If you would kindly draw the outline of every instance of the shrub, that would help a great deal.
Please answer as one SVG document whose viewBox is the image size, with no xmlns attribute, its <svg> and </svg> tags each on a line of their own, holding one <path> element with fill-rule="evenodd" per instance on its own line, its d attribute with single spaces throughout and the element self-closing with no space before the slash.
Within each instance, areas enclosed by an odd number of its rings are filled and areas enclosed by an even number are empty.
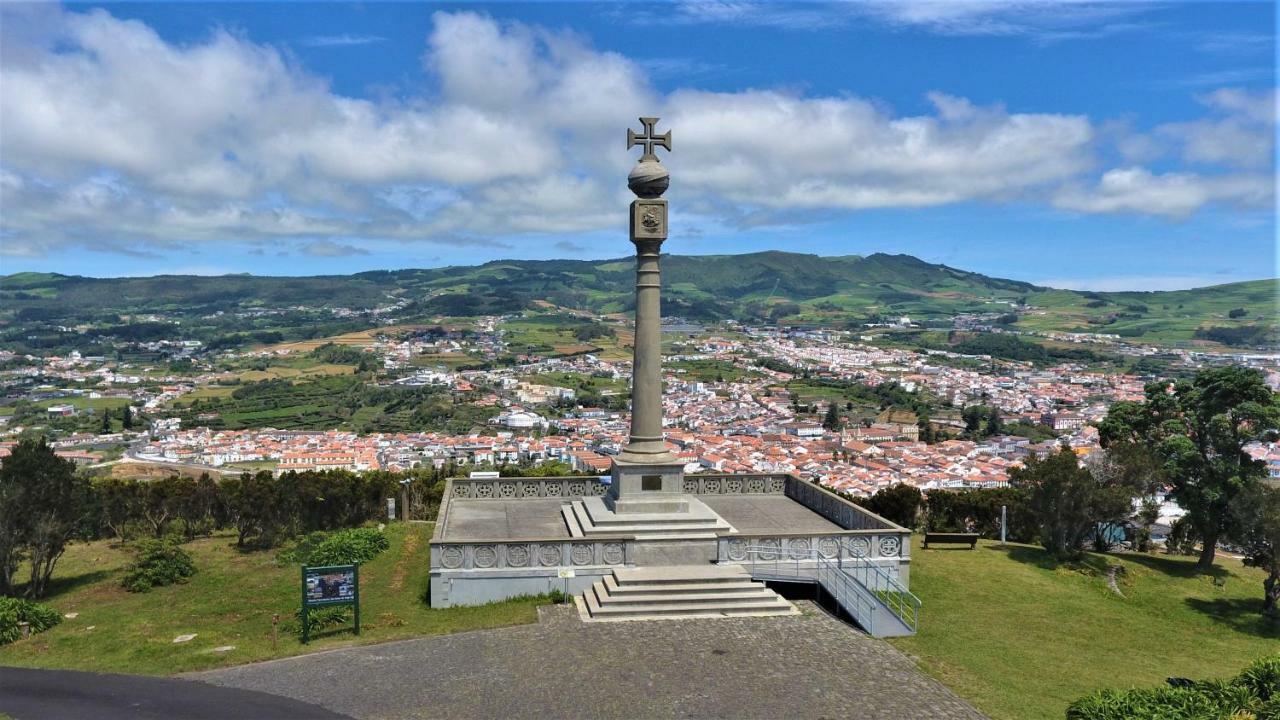
<svg viewBox="0 0 1280 720">
<path fill-rule="evenodd" d="M 367 562 L 389 548 L 389 542 L 383 532 L 375 528 L 356 528 L 334 532 L 311 546 L 313 539 L 310 535 L 302 541 L 296 549 L 297 562 L 311 566 L 340 565 Z"/>
<path fill-rule="evenodd" d="M 353 621 L 352 606 L 343 605 L 330 607 L 312 608 L 307 614 L 307 621 L 310 627 L 310 632 L 314 633 L 327 627 L 346 624 Z M 285 632 L 292 632 L 301 638 L 303 627 L 303 611 L 301 607 L 295 611 L 293 620 L 284 625 Z"/>
<path fill-rule="evenodd" d="M 1068 707 L 1066 717 L 1070 720 L 1177 720 L 1183 718 L 1257 718 L 1261 720 L 1280 720 L 1280 654 L 1257 659 L 1236 677 L 1228 681 L 1214 680 L 1197 682 L 1188 687 L 1165 687 L 1127 690 L 1102 690 L 1079 699 Z"/>
<path fill-rule="evenodd" d="M 192 559 L 188 553 L 172 541 L 164 539 L 148 539 L 136 542 L 134 549 L 137 556 L 135 561 L 127 570 L 122 580 L 122 587 L 131 592 L 146 592 L 155 587 L 160 587 L 184 582 L 197 572 Z"/>
<path fill-rule="evenodd" d="M 30 623 L 30 630 L 32 634 L 40 633 L 60 623 L 62 618 L 58 612 L 49 606 L 24 599 L 4 597 L 0 597 L 0 645 L 11 643 L 21 638 L 20 622 Z"/>
</svg>

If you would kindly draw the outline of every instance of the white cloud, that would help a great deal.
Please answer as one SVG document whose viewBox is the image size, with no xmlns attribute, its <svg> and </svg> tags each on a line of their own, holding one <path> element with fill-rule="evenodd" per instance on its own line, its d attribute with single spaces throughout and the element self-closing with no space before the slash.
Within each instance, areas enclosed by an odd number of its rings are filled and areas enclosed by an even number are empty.
<svg viewBox="0 0 1280 720">
<path fill-rule="evenodd" d="M 623 180 L 636 154 L 623 152 L 620 134 L 640 112 L 659 114 L 674 131 L 673 188 L 682 206 L 672 220 L 688 228 L 803 224 L 851 210 L 969 202 L 1044 201 L 1084 212 L 1134 212 L 1180 218 L 1212 202 L 1254 204 L 1275 194 L 1248 151 L 1258 132 L 1273 130 L 1274 95 L 1263 105 L 1250 94 L 1224 90 L 1204 97 L 1209 116 L 1138 137 L 1121 133 L 1152 156 L 1169 143 L 1177 144 L 1188 163 L 1245 167 L 1235 174 L 1212 168 L 1154 174 L 1140 167 L 1113 169 L 1095 179 L 1102 134 L 1092 120 L 1082 115 L 1019 112 L 937 92 L 927 113 L 901 116 L 875 100 L 846 95 L 820 97 L 768 89 L 713 93 L 688 87 L 663 96 L 650 85 L 643 62 L 592 48 L 585 38 L 467 12 L 434 14 L 423 55 L 424 86 L 439 90 L 408 99 L 374 100 L 339 95 L 285 51 L 220 29 L 192 44 L 169 43 L 142 22 L 121 20 L 100 9 L 83 12 L 1 5 L 0 138 L 0 254 L 43 254 L 78 245 L 135 254 L 182 243 L 291 241 L 320 254 L 358 247 L 352 238 L 417 242 L 492 244 L 509 235 L 585 233 L 624 226 L 629 193 Z M 985 10 L 947 6 L 879 9 L 925 23 L 984 17 Z M 726 14 L 759 12 L 757 6 L 717 5 L 679 11 Z"/>
<path fill-rule="evenodd" d="M 1055 194 L 1054 203 L 1061 208 L 1091 213 L 1133 212 L 1178 218 L 1185 217 L 1210 202 L 1223 202 L 1249 207 L 1264 207 L 1275 201 L 1275 178 L 1267 175 L 1224 175 L 1210 176 L 1175 172 L 1155 174 L 1140 166 L 1108 170 L 1093 187 L 1068 187 Z"/>
<path fill-rule="evenodd" d="M 301 45 L 309 47 L 343 47 L 367 45 L 385 42 L 388 38 L 372 35 L 342 34 L 336 35 L 319 35 L 306 37 L 299 41 Z"/>
</svg>

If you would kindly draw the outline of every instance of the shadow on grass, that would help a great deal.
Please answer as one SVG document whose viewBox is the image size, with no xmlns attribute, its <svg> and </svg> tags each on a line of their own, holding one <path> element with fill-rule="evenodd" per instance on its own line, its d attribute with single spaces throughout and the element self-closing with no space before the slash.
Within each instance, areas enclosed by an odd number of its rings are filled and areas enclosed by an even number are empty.
<svg viewBox="0 0 1280 720">
<path fill-rule="evenodd" d="M 1108 564 L 1105 557 L 1092 554 L 1086 554 L 1076 559 L 1060 559 L 1043 549 L 1035 546 L 1017 545 L 997 546 L 986 546 L 991 550 L 1004 553 L 1012 560 L 1035 566 L 1047 570 L 1068 569 L 1103 574 L 1106 570 Z"/>
<path fill-rule="evenodd" d="M 1138 564 L 1168 576 L 1189 579 L 1203 574 L 1216 579 L 1226 578 L 1231 574 L 1228 570 L 1215 564 L 1210 570 L 1203 572 L 1197 569 L 1196 559 L 1188 556 L 1178 556 L 1137 553 L 1123 553 L 1116 556 L 1121 559 Z"/>
<path fill-rule="evenodd" d="M 85 586 L 100 582 L 110 576 L 111 572 L 103 570 L 97 570 L 72 576 L 62 576 L 56 575 L 47 582 L 45 595 L 39 600 L 44 601 L 57 599 L 60 595 L 67 594 Z M 15 587 L 15 596 L 21 597 L 28 583 L 24 583 Z"/>
<path fill-rule="evenodd" d="M 1137 564 L 1169 577 L 1188 579 L 1204 575 L 1217 579 L 1230 577 L 1230 571 L 1216 564 L 1209 571 L 1201 572 L 1197 567 L 1195 558 L 1188 557 L 1125 552 L 1111 554 L 1087 553 L 1076 559 L 1059 559 L 1040 547 L 1023 545 L 1010 545 L 1006 546 L 988 545 L 988 549 L 1006 553 L 1010 559 L 1050 570 L 1061 569 L 1090 570 L 1101 574 L 1106 572 L 1112 558 Z"/>
<path fill-rule="evenodd" d="M 1267 618 L 1260 613 L 1262 602 L 1260 598 L 1222 598 L 1216 599 L 1186 598 L 1185 602 L 1193 609 L 1238 632 L 1264 638 L 1273 638 L 1280 639 L 1280 620 Z"/>
</svg>

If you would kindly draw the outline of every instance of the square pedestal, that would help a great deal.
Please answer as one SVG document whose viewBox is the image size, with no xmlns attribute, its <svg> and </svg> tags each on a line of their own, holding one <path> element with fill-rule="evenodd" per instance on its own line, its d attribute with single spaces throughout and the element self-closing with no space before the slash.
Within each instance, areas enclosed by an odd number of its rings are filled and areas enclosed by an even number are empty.
<svg viewBox="0 0 1280 720">
<path fill-rule="evenodd" d="M 689 497 L 683 490 L 683 463 L 635 463 L 614 459 L 612 466 L 612 483 L 605 499 L 611 510 L 616 513 L 686 513 L 689 508 Z"/>
</svg>

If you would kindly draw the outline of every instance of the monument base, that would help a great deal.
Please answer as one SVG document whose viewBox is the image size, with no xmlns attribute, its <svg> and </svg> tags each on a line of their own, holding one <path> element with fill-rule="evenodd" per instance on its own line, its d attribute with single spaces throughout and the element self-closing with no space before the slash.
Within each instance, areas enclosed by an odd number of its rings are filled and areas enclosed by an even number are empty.
<svg viewBox="0 0 1280 720">
<path fill-rule="evenodd" d="M 605 497 L 605 502 L 613 512 L 618 514 L 631 513 L 655 514 L 664 513 L 686 513 L 689 509 L 689 497 L 683 490 L 683 462 L 662 461 L 671 457 L 667 452 L 657 462 L 632 460 L 622 456 L 614 459 L 611 467 L 612 483 Z"/>
</svg>

